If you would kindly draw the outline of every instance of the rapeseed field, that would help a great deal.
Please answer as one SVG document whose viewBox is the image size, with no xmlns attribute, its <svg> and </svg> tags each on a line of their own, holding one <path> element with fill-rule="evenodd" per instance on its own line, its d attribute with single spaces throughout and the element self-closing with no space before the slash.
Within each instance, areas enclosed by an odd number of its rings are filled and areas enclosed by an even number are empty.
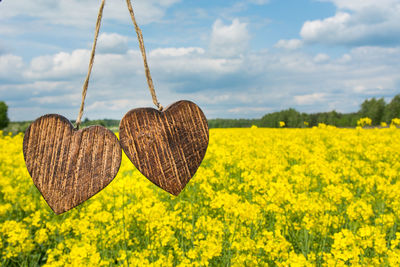
<svg viewBox="0 0 400 267">
<path fill-rule="evenodd" d="M 124 155 L 118 176 L 108 187 L 77 208 L 58 216 L 51 211 L 34 185 L 25 167 L 22 151 L 23 135 L 5 136 L 0 131 L 0 253 L 2 266 L 116 266 L 328 266 L 361 265 L 400 266 L 400 260 L 400 131 L 394 127 L 381 129 L 341 129 L 323 125 L 317 128 L 297 129 L 211 129 L 210 144 L 202 165 L 179 197 L 172 196 L 156 187 L 138 172 Z"/>
</svg>

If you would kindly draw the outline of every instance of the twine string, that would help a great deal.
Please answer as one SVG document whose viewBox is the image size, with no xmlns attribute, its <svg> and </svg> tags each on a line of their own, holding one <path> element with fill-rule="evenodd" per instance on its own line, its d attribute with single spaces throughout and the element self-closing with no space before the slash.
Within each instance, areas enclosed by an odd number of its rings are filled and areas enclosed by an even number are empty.
<svg viewBox="0 0 400 267">
<path fill-rule="evenodd" d="M 100 30 L 102 17 L 105 4 L 105 0 L 102 0 L 98 14 L 95 31 L 95 34 L 91 52 L 90 60 L 87 75 L 83 87 L 81 104 L 78 116 L 76 120 L 76 129 L 80 129 L 79 128 L 83 114 L 86 96 L 90 78 L 94 62 L 95 54 L 99 32 Z M 164 110 L 163 109 L 162 105 L 158 102 L 156 94 L 147 61 L 146 53 L 142 33 L 136 21 L 131 2 L 130 0 L 126 0 L 127 4 L 132 20 L 134 24 L 138 39 L 140 48 L 142 54 L 144 65 L 146 77 L 150 92 L 152 96 L 153 102 L 160 111 Z"/>
<path fill-rule="evenodd" d="M 161 111 L 163 110 L 163 109 L 162 105 L 158 102 L 151 75 L 150 70 L 148 66 L 145 48 L 143 38 L 142 32 L 137 23 L 135 17 L 131 2 L 130 0 L 126 0 L 127 5 L 130 13 L 133 24 L 134 24 L 138 39 L 140 48 L 142 54 L 144 65 L 146 77 L 148 85 L 153 101 L 153 102 L 157 108 Z"/>
<path fill-rule="evenodd" d="M 102 0 L 102 1 L 98 14 L 95 31 L 94 41 L 92 47 L 88 71 L 83 87 L 82 94 L 82 99 L 79 113 L 76 122 L 76 129 L 79 129 L 79 127 L 81 123 L 81 119 L 83 114 L 85 101 L 86 96 L 90 78 L 91 73 L 94 61 L 97 42 L 99 31 L 100 29 L 103 12 L 104 7 L 105 3 L 105 0 Z"/>
</svg>

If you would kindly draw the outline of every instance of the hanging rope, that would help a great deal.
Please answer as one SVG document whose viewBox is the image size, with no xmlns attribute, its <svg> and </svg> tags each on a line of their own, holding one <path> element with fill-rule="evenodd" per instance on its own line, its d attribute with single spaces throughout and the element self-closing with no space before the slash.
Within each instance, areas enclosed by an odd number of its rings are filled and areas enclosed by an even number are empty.
<svg viewBox="0 0 400 267">
<path fill-rule="evenodd" d="M 105 0 L 102 0 L 102 1 L 98 14 L 96 25 L 94 41 L 92 47 L 88 71 L 83 87 L 82 94 L 82 99 L 79 113 L 76 122 L 76 129 L 79 129 L 80 123 L 81 125 L 81 120 L 83 113 L 85 101 L 86 96 L 90 78 L 91 73 L 94 61 L 97 42 L 99 31 L 100 29 L 103 12 L 104 7 L 105 3 Z"/>
<path fill-rule="evenodd" d="M 76 129 L 80 129 L 79 128 L 83 114 L 86 96 L 89 83 L 90 77 L 92 70 L 95 56 L 95 52 L 99 33 L 105 4 L 105 0 L 102 0 L 97 19 L 94 39 L 92 47 L 88 71 L 83 87 L 81 104 L 78 116 L 76 120 Z M 153 102 L 160 111 L 164 110 L 163 109 L 162 105 L 158 102 L 156 94 L 147 61 L 146 53 L 142 33 L 138 25 L 137 25 L 131 2 L 130 0 L 126 0 L 127 4 L 132 20 L 134 24 L 138 39 L 140 48 L 142 54 L 144 65 L 146 77 L 150 92 L 152 96 Z"/>
<path fill-rule="evenodd" d="M 142 32 L 137 24 L 131 2 L 130 0 L 126 0 L 127 5 L 136 31 L 139 43 L 140 49 L 142 54 L 144 65 L 146 77 L 150 92 L 152 96 L 153 102 L 157 108 L 161 111 L 163 110 L 163 109 L 162 105 L 158 102 L 156 94 L 148 65 L 147 60 L 145 48 L 143 38 Z"/>
</svg>

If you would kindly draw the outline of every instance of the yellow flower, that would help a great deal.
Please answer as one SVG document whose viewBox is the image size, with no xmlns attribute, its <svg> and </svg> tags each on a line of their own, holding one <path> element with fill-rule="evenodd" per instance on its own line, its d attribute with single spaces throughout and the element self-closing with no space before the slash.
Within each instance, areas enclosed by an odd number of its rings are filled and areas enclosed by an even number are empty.
<svg viewBox="0 0 400 267">
<path fill-rule="evenodd" d="M 391 122 L 391 125 L 398 126 L 400 126 L 400 118 L 393 118 Z"/>
<path fill-rule="evenodd" d="M 390 128 L 370 130 L 337 128 L 323 124 L 317 127 L 300 129 L 267 129 L 263 128 L 241 129 L 211 129 L 209 146 L 203 163 L 178 197 L 172 196 L 148 181 L 123 154 L 119 175 L 105 189 L 74 209 L 58 216 L 52 212 L 34 185 L 26 169 L 22 151 L 23 135 L 0 135 L 0 253 L 5 264 L 28 265 L 39 255 L 46 259 L 45 266 L 108 266 L 113 265 L 130 266 L 226 266 L 320 266 L 398 266 L 400 262 L 400 234 L 398 228 L 400 213 L 400 182 L 398 178 L 400 167 L 400 132 L 393 123 Z"/>
<path fill-rule="evenodd" d="M 364 127 L 366 125 L 370 125 L 372 124 L 372 120 L 370 118 L 366 117 L 362 118 L 361 118 L 357 121 L 357 125 L 361 127 Z"/>
<path fill-rule="evenodd" d="M 371 205 L 370 205 L 363 200 L 358 200 L 356 201 L 351 203 L 348 208 L 347 211 L 348 217 L 349 215 L 350 220 L 359 220 L 364 221 L 368 220 L 372 215 L 373 217 L 373 211 Z"/>
<path fill-rule="evenodd" d="M 47 242 L 48 238 L 47 229 L 39 229 L 35 234 L 35 242 L 39 244 L 43 244 L 43 243 Z"/>
</svg>

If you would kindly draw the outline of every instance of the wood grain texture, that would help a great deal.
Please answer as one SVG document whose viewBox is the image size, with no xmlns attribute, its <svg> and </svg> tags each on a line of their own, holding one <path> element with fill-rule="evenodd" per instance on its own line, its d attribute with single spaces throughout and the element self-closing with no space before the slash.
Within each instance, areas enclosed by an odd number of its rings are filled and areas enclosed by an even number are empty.
<svg viewBox="0 0 400 267">
<path fill-rule="evenodd" d="M 101 126 L 93 126 L 79 130 L 74 129 L 69 120 L 62 116 L 55 114 L 49 114 L 39 118 L 31 124 L 25 133 L 23 144 L 23 151 L 26 165 L 35 185 L 39 190 L 50 207 L 56 214 L 60 214 L 73 208 L 87 200 L 108 185 L 114 178 L 118 172 L 120 166 L 122 153 L 120 145 L 117 138 L 113 132 Z"/>
<path fill-rule="evenodd" d="M 209 138 L 209 132 L 206 118 L 200 108 L 195 104 L 189 101 L 182 100 L 171 105 L 162 112 L 152 108 L 141 108 L 130 110 L 122 119 L 120 125 L 120 142 L 123 149 L 127 156 L 140 172 L 156 185 L 168 192 L 174 195 L 178 195 L 194 175 L 201 163 L 205 155 L 207 149 Z"/>
</svg>

